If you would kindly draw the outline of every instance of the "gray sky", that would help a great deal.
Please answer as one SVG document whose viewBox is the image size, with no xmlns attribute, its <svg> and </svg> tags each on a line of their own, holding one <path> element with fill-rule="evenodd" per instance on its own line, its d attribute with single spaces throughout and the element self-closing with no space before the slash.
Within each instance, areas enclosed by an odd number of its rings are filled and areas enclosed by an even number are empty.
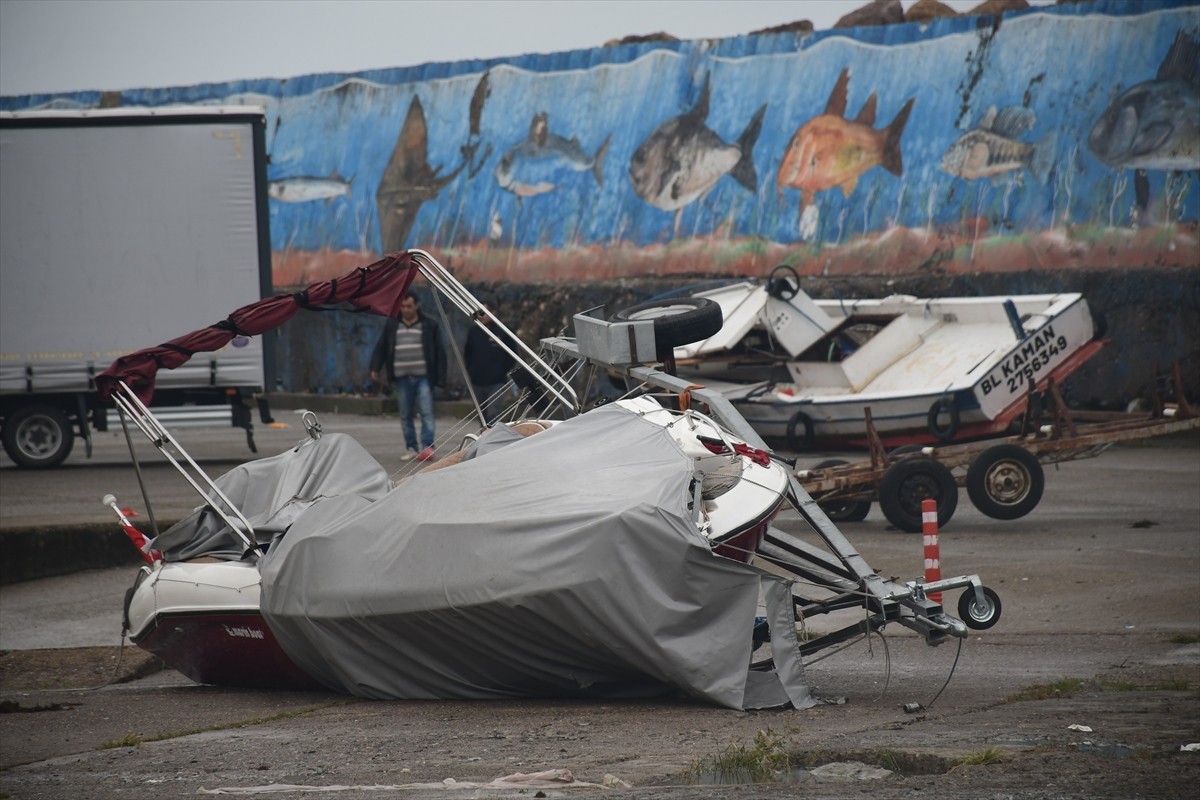
<svg viewBox="0 0 1200 800">
<path fill-rule="evenodd" d="M 311 73 L 338 72 L 589 48 L 629 35 L 665 31 L 681 39 L 731 36 L 809 18 L 818 30 L 830 28 L 840 17 L 867 4 L 865 0 L 488 0 L 0 0 L 0 95 L 178 86 L 242 79 L 291 77 Z M 942 0 L 960 12 L 978 6 L 982 0 Z M 906 9 L 916 0 L 901 0 Z"/>
</svg>

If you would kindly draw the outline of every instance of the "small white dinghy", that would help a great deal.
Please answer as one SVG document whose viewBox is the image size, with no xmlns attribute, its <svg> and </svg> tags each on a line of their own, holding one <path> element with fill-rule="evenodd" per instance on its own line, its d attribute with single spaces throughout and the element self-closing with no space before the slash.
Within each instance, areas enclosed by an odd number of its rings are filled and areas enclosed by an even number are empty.
<svg viewBox="0 0 1200 800">
<path fill-rule="evenodd" d="M 741 281 L 690 294 L 686 300 L 708 299 L 719 305 L 725 322 L 719 334 L 673 349 L 677 373 L 724 394 L 761 436 L 785 439 L 795 451 L 819 444 L 865 439 L 865 414 L 869 408 L 875 429 L 887 445 L 965 440 L 1003 432 L 1024 409 L 1031 385 L 1042 391 L 1051 379 L 1060 382 L 1102 347 L 1101 334 L 1082 295 L 1074 293 L 982 297 L 920 298 L 904 295 L 858 300 L 814 300 L 800 290 L 800 279 L 790 267 L 779 267 L 764 281 Z M 619 317 L 630 320 L 688 314 L 684 300 L 663 299 L 626 310 Z"/>
</svg>

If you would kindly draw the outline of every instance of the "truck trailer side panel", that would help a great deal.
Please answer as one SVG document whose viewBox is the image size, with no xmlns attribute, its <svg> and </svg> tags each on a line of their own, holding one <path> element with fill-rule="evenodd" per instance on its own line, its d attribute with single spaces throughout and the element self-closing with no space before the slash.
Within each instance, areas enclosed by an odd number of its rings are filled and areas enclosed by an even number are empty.
<svg viewBox="0 0 1200 800">
<path fill-rule="evenodd" d="M 6 115 L 0 119 L 0 386 L 6 420 L 23 404 L 45 399 L 70 414 L 81 407 L 95 408 L 93 378 L 118 357 L 218 321 L 230 309 L 260 300 L 270 289 L 270 250 L 267 230 L 262 113 L 253 108 L 219 110 L 98 112 L 84 114 Z M 158 390 L 170 397 L 171 389 L 191 392 L 202 402 L 218 402 L 225 389 L 260 391 L 266 384 L 263 342 L 257 338 L 240 338 L 220 352 L 198 356 L 177 369 L 160 372 Z"/>
</svg>

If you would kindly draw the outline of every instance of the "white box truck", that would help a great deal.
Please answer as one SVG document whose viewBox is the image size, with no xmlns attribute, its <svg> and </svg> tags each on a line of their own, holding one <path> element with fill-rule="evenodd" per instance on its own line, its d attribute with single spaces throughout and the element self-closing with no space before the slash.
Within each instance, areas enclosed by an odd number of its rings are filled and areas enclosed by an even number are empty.
<svg viewBox="0 0 1200 800">
<path fill-rule="evenodd" d="M 0 113 L 0 434 L 5 452 L 19 467 L 56 467 L 66 459 L 78 434 L 91 454 L 91 430 L 107 430 L 111 408 L 100 401 L 93 381 L 115 358 L 219 321 L 230 311 L 271 294 L 264 112 L 257 107 L 205 107 Z M 212 420 L 244 428 L 253 451 L 251 408 L 257 397 L 262 421 L 269 422 L 269 409 L 258 394 L 273 384 L 273 364 L 260 338 L 238 340 L 218 353 L 199 354 L 182 367 L 159 373 L 153 407 L 185 410 L 180 422 Z"/>
</svg>

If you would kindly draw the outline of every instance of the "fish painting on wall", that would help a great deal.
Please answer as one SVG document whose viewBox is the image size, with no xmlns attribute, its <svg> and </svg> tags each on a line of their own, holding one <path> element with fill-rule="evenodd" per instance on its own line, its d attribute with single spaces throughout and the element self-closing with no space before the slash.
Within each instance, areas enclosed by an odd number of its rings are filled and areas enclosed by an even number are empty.
<svg viewBox="0 0 1200 800">
<path fill-rule="evenodd" d="M 674 231 L 678 234 L 683 208 L 705 194 L 726 174 L 752 193 L 757 192 L 757 173 L 751 154 L 761 131 L 767 105 L 763 104 L 752 117 L 736 141 L 728 144 L 706 125 L 709 110 L 712 74 L 706 76 L 700 99 L 692 109 L 659 125 L 637 148 L 630 161 L 629 172 L 635 195 L 660 210 L 675 212 Z"/>
<path fill-rule="evenodd" d="M 1144 215 L 1150 203 L 1150 187 L 1146 170 L 1197 170 L 1200 166 L 1200 35 L 1179 30 L 1154 79 L 1137 84 L 1119 95 L 1095 122 L 1087 138 L 1088 149 L 1108 167 L 1135 169 L 1134 184 L 1136 207 L 1139 216 Z"/>
<path fill-rule="evenodd" d="M 521 197 L 532 197 L 552 191 L 558 186 L 559 175 L 567 171 L 580 172 L 590 171 L 599 186 L 603 187 L 603 167 L 611 138 L 610 133 L 590 157 L 582 147 L 577 137 L 567 139 L 550 131 L 548 115 L 543 111 L 533 116 L 528 137 L 514 146 L 501 157 L 493 173 L 498 185 L 503 189 Z"/>
<path fill-rule="evenodd" d="M 1194 170 L 1200 167 L 1200 35 L 1179 30 L 1154 79 L 1137 84 L 1119 95 L 1096 121 L 1088 136 L 1088 147 L 1094 155 L 1108 166 L 1156 170 Z"/>
<path fill-rule="evenodd" d="M 331 176 L 326 178 L 307 176 L 297 176 L 269 181 L 268 190 L 269 197 L 280 202 L 293 203 L 321 200 L 328 202 L 338 197 L 349 197 L 354 179 L 344 180 L 335 172 Z"/>
<path fill-rule="evenodd" d="M 847 199 L 853 192 L 861 176 L 875 166 L 881 166 L 893 175 L 902 176 L 904 168 L 899 145 L 916 98 L 910 98 L 887 127 L 878 130 L 874 128 L 878 96 L 872 92 L 853 121 L 845 118 L 850 72 L 846 67 L 840 74 L 823 113 L 809 120 L 796 131 L 786 149 L 777 177 L 777 192 L 781 198 L 785 187 L 801 191 L 801 213 L 813 205 L 817 192 L 837 187 Z"/>
<path fill-rule="evenodd" d="M 490 152 L 490 146 L 477 161 L 476 152 L 481 142 L 479 131 L 484 102 L 488 94 L 488 73 L 484 72 L 478 83 L 470 105 L 470 134 L 467 141 L 460 149 L 462 162 L 446 175 L 441 174 L 442 166 L 432 167 L 428 159 L 428 131 L 424 109 L 419 98 L 414 95 L 376 193 L 376 201 L 383 252 L 392 252 L 404 249 L 417 215 L 423 203 L 435 198 L 441 190 L 467 168 L 469 177 L 475 175 Z"/>
<path fill-rule="evenodd" d="M 777 259 L 822 259 L 821 270 L 849 272 L 867 262 L 859 256 L 879 244 L 891 270 L 951 257 L 971 269 L 994 269 L 1010 236 L 1046 237 L 1037 253 L 1048 263 L 1124 264 L 1130 249 L 1066 248 L 1059 233 L 1078 231 L 1136 241 L 1138 263 L 1156 263 L 1162 247 L 1147 228 L 1162 227 L 1165 235 L 1194 236 L 1200 200 L 1200 0 L 1146 0 L 1158 10 L 1134 15 L 1114 0 L 1098 0 L 1106 9 L 1079 14 L 1056 9 L 1016 16 L 987 31 L 966 20 L 944 22 L 942 32 L 896 25 L 885 41 L 833 31 L 794 43 L 785 37 L 690 43 L 622 51 L 604 48 L 557 59 L 529 56 L 398 69 L 211 88 L 222 104 L 262 107 L 268 120 L 268 215 L 278 281 L 340 274 L 352 253 L 450 247 L 465 274 L 536 280 L 596 279 L 638 271 L 746 273 Z M 207 102 L 195 88 L 124 94 L 124 102 Z M 925 252 L 957 237 L 972 244 L 970 250 Z M 705 255 L 694 259 L 678 255 L 691 247 Z"/>
<path fill-rule="evenodd" d="M 1034 114 L 1027 108 L 1011 107 L 998 111 L 994 106 L 989 108 L 976 127 L 957 139 L 947 150 L 940 166 L 947 173 L 970 180 L 1003 176 L 1024 169 L 1040 183 L 1045 183 L 1054 163 L 1055 153 L 1055 137 L 1052 133 L 1035 143 L 1021 142 L 1018 137 L 1029 131 L 1037 121 Z"/>
</svg>

